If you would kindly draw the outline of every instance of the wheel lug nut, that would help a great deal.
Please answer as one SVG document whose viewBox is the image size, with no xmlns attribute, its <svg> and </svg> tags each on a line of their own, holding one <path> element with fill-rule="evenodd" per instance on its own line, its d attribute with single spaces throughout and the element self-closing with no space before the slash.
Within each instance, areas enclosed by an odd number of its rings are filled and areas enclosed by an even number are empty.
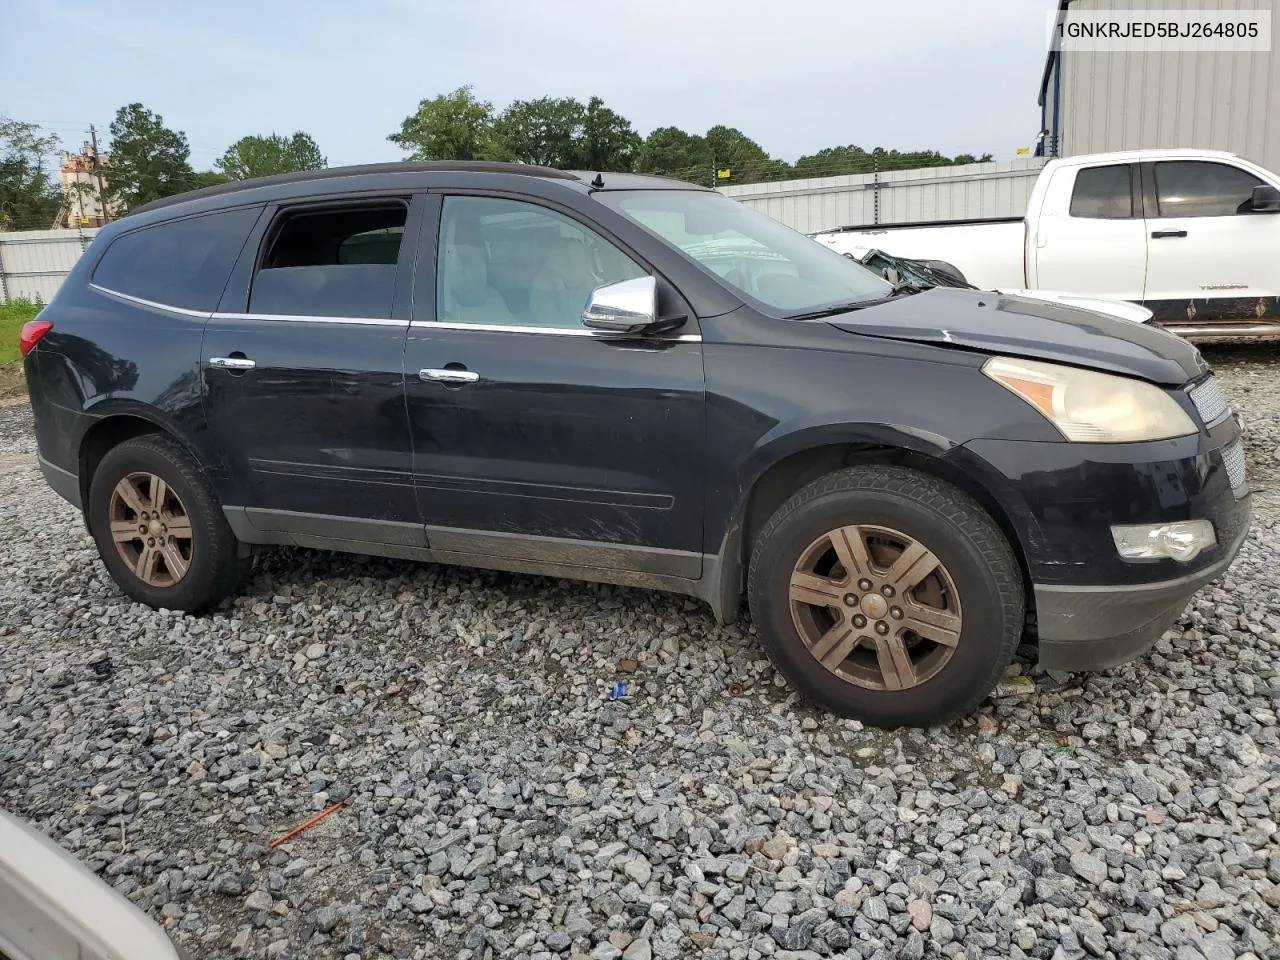
<svg viewBox="0 0 1280 960">
<path fill-rule="evenodd" d="M 889 628 L 887 624 L 882 621 L 878 621 L 875 626 L 876 632 L 880 634 L 887 634 Z"/>
<path fill-rule="evenodd" d="M 853 619 L 854 626 L 860 629 L 865 627 L 867 622 L 865 617 L 861 615 L 856 615 Z"/>
<path fill-rule="evenodd" d="M 154 538 L 148 538 L 147 542 L 149 546 L 154 547 L 155 543 L 155 542 Z"/>
<path fill-rule="evenodd" d="M 903 618 L 904 614 L 902 609 L 898 607 L 893 607 L 890 612 L 892 617 L 899 620 Z"/>
<path fill-rule="evenodd" d="M 139 533 L 145 535 L 147 531 L 147 527 L 144 525 L 140 525 L 138 529 L 139 529 Z"/>
<path fill-rule="evenodd" d="M 882 589 L 882 594 L 887 598 L 892 598 L 895 593 L 894 587 L 887 585 L 886 584 Z"/>
<path fill-rule="evenodd" d="M 872 586 L 871 582 L 865 579 L 861 579 L 858 584 L 859 588 L 865 592 L 871 590 Z"/>
</svg>

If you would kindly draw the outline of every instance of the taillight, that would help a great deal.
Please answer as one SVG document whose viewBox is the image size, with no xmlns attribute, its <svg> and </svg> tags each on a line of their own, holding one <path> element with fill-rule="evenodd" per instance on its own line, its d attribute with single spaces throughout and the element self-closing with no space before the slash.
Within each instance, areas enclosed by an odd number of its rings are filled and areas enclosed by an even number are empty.
<svg viewBox="0 0 1280 960">
<path fill-rule="evenodd" d="M 43 320 L 33 320 L 25 323 L 21 330 L 19 340 L 19 347 L 22 355 L 26 356 L 47 333 L 52 330 L 54 325 L 51 321 Z"/>
</svg>

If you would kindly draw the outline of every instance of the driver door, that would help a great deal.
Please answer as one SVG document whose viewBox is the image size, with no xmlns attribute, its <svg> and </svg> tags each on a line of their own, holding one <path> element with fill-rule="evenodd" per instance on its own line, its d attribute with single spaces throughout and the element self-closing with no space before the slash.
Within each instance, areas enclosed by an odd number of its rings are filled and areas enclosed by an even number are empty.
<svg viewBox="0 0 1280 960">
<path fill-rule="evenodd" d="M 640 338 L 599 334 L 584 327 L 580 316 L 594 287 L 651 273 L 636 257 L 566 211 L 526 198 L 458 194 L 434 198 L 437 212 L 425 222 L 418 273 L 434 278 L 434 296 L 417 296 L 406 351 L 406 386 L 418 500 L 432 550 L 648 572 L 695 579 L 701 575 L 704 432 L 704 395 L 701 339 L 691 313 L 685 325 L 667 334 Z"/>
</svg>

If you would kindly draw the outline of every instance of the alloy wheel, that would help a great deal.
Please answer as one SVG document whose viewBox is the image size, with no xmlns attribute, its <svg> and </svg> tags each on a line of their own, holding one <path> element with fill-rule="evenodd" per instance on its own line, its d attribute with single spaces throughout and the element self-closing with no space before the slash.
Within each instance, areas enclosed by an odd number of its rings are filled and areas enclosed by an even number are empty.
<svg viewBox="0 0 1280 960">
<path fill-rule="evenodd" d="M 790 577 L 789 596 L 793 623 L 809 652 L 824 668 L 846 681 L 870 689 L 894 691 L 918 686 L 935 676 L 951 660 L 961 637 L 962 619 L 959 594 L 950 573 L 935 554 L 913 538 L 897 530 L 873 525 L 850 525 L 835 529 L 814 540 L 801 554 Z"/>
<path fill-rule="evenodd" d="M 193 553 L 193 537 L 191 521 L 180 499 L 163 479 L 153 473 L 137 472 L 123 477 L 114 488 L 108 505 L 111 537 L 120 556 L 138 579 L 152 587 L 169 588 L 182 580 L 189 570 Z"/>
</svg>

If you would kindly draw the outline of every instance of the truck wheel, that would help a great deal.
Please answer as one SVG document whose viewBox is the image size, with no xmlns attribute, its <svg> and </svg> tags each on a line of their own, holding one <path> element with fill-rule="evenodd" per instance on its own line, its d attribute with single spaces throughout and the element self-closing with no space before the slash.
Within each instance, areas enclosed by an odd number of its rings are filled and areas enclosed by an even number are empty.
<svg viewBox="0 0 1280 960">
<path fill-rule="evenodd" d="M 1024 624 L 1024 594 L 1020 568 L 1002 532 L 976 502 L 955 487 L 917 471 L 887 465 L 843 469 L 809 484 L 780 507 L 758 535 L 751 558 L 748 588 L 752 616 L 768 655 L 802 694 L 832 711 L 881 727 L 938 725 L 973 710 L 992 689 L 1012 657 Z"/>
<path fill-rule="evenodd" d="M 104 456 L 91 479 L 87 512 L 89 528 L 101 557 L 113 579 L 130 598 L 154 607 L 193 612 L 209 607 L 235 591 L 251 565 L 251 559 L 239 556 L 238 544 L 200 467 L 180 445 L 165 436 L 147 435 L 120 443 Z"/>
</svg>

